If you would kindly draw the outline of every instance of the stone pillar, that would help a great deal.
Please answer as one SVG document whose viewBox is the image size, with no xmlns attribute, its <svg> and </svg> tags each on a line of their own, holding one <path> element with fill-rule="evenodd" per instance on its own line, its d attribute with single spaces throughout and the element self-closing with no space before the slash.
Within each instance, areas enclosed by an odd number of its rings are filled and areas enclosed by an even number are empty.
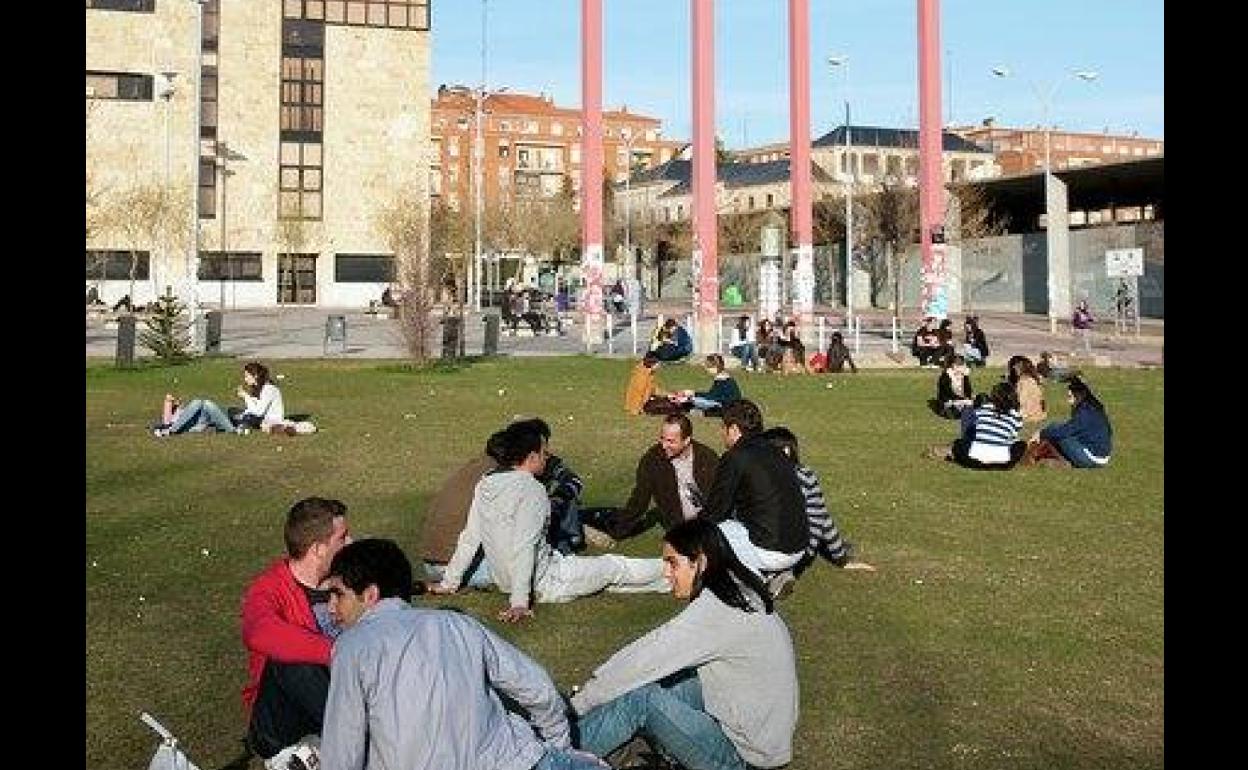
<svg viewBox="0 0 1248 770">
<path fill-rule="evenodd" d="M 692 182 L 694 241 L 691 264 L 694 271 L 692 277 L 696 287 L 694 313 L 696 321 L 695 344 L 699 353 L 715 352 L 718 333 L 718 281 L 714 101 L 714 37 L 713 0 L 691 0 L 692 22 L 692 93 L 693 115 Z"/>
<path fill-rule="evenodd" d="M 1069 219 L 1068 200 L 1066 184 L 1052 174 L 1047 174 L 1045 187 L 1046 199 L 1046 250 L 1049 317 L 1051 333 L 1056 333 L 1057 319 L 1070 317 L 1073 310 L 1071 286 L 1071 272 L 1069 242 Z"/>
<path fill-rule="evenodd" d="M 584 338 L 587 350 L 591 351 L 602 338 L 603 292 L 602 287 L 603 253 L 603 221 L 602 202 L 603 144 L 601 102 L 602 60 L 602 0 L 582 0 L 582 167 L 581 171 L 582 267 L 586 282 L 585 292 L 581 300 Z"/>
<path fill-rule="evenodd" d="M 920 110 L 919 133 L 920 241 L 922 267 L 921 304 L 924 314 L 943 319 L 947 314 L 943 228 L 945 200 L 942 155 L 943 150 L 940 102 L 940 75 L 939 0 L 917 0 L 919 45 L 919 82 Z"/>
<path fill-rule="evenodd" d="M 808 327 L 813 320 L 814 269 L 813 264 L 812 185 L 810 149 L 809 0 L 789 0 L 790 147 L 791 225 L 795 244 L 794 259 L 796 267 L 793 295 L 793 314 L 799 317 L 802 327 Z"/>
</svg>

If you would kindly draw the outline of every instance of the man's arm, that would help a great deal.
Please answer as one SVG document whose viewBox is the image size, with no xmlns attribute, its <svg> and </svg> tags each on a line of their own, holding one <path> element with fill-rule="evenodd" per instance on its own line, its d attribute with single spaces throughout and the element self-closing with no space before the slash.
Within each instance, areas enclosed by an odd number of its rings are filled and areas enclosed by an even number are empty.
<svg viewBox="0 0 1248 770">
<path fill-rule="evenodd" d="M 253 584 L 244 596 L 242 611 L 242 639 L 248 649 L 282 663 L 311 663 L 323 665 L 329 664 L 332 647 L 332 641 L 320 632 L 306 628 L 284 616 L 282 606 L 275 590 L 270 586 Z"/>
<path fill-rule="evenodd" d="M 320 770 L 364 770 L 367 753 L 368 735 L 367 731 L 368 715 L 361 678 L 363 668 L 357 660 L 358 652 L 349 644 L 339 648 L 333 656 L 320 753 Z"/>
<path fill-rule="evenodd" d="M 569 502 L 579 500 L 584 484 L 582 479 L 558 456 L 548 459 L 548 468 L 551 460 L 556 461 L 549 475 L 550 482 L 553 486 L 549 493 L 551 499 Z"/>
<path fill-rule="evenodd" d="M 725 521 L 732 516 L 737 489 L 741 482 L 742 472 L 734 454 L 731 450 L 721 456 L 717 465 L 714 480 L 701 513 L 702 517 L 717 523 Z"/>
<path fill-rule="evenodd" d="M 452 593 L 458 590 L 465 574 L 481 546 L 480 525 L 480 516 L 477 496 L 474 492 L 474 497 L 463 529 L 459 535 L 454 553 L 448 563 L 439 587 L 440 592 Z"/>
<path fill-rule="evenodd" d="M 510 561 L 512 568 L 512 587 L 509 598 L 509 608 L 529 608 L 532 594 L 537 551 L 545 539 L 546 526 L 550 515 L 550 505 L 543 489 L 536 483 L 518 500 L 513 535 L 514 539 Z"/>
<path fill-rule="evenodd" d="M 653 496 L 653 491 L 649 466 L 650 450 L 639 460 L 636 470 L 634 488 L 625 506 L 613 521 L 617 533 L 631 533 L 638 527 L 644 518 L 647 508 Z"/>
<path fill-rule="evenodd" d="M 527 710 L 529 721 L 544 743 L 552 747 L 563 748 L 570 746 L 570 730 L 565 711 L 565 704 L 549 675 L 538 663 L 479 623 L 466 617 L 459 617 L 456 621 L 472 627 L 483 637 L 484 661 L 490 685 L 505 693 Z"/>
</svg>

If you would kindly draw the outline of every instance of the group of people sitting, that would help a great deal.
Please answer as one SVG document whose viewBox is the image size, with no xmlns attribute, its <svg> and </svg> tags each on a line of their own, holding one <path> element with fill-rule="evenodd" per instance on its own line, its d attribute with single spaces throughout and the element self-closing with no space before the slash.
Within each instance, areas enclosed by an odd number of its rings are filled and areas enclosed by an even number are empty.
<svg viewBox="0 0 1248 770">
<path fill-rule="evenodd" d="M 920 366 L 935 367 L 948 360 L 957 353 L 953 340 L 954 335 L 951 319 L 945 318 L 938 323 L 934 317 L 927 316 L 912 336 L 911 353 L 917 360 Z M 964 341 L 960 354 L 969 366 L 986 366 L 989 351 L 986 336 L 979 324 L 979 316 L 969 316 L 964 319 Z"/>
<path fill-rule="evenodd" d="M 235 393 L 244 402 L 241 407 L 232 406 L 224 409 L 210 399 L 196 398 L 184 403 L 174 394 L 166 393 L 162 404 L 160 421 L 151 427 L 153 435 L 160 438 L 187 433 L 214 432 L 245 434 L 253 430 L 286 435 L 292 435 L 316 432 L 316 425 L 305 419 L 287 419 L 282 392 L 271 379 L 269 369 L 259 362 L 249 362 L 242 368 L 242 381 Z"/>
<path fill-rule="evenodd" d="M 249 712 L 248 744 L 270 770 L 290 770 L 293 759 L 337 770 L 384 766 L 428 770 L 581 770 L 614 766 L 643 746 L 685 767 L 737 770 L 780 767 L 790 762 L 798 709 L 798 684 L 793 640 L 774 603 L 790 592 L 797 577 L 818 558 L 848 569 L 874 569 L 856 560 L 828 512 L 817 474 L 800 462 L 796 435 L 781 426 L 765 430 L 758 406 L 742 399 L 723 409 L 724 455 L 696 441 L 687 415 L 668 415 L 638 464 L 636 486 L 622 508 L 580 508 L 583 483 L 549 448 L 550 428 L 540 418 L 514 422 L 490 436 L 484 453 L 453 473 L 426 516 L 424 575 L 416 574 L 402 548 L 388 539 L 351 540 L 343 502 L 314 497 L 298 501 L 285 517 L 286 554 L 254 579 L 243 596 L 242 637 L 249 654 L 244 703 Z M 584 683 L 562 694 L 540 664 L 466 613 L 413 607 L 414 593 L 451 594 L 467 585 L 493 586 L 508 597 L 497 618 L 509 623 L 531 619 L 537 603 L 564 602 L 601 591 L 668 592 L 684 606 L 680 614 L 626 645 L 596 668 Z M 665 530 L 660 558 L 576 555 L 559 521 L 595 524 L 616 538 L 633 537 L 656 522 Z"/>
<path fill-rule="evenodd" d="M 786 320 L 762 318 L 756 326 L 749 315 L 741 315 L 732 330 L 732 337 L 729 348 L 731 354 L 740 360 L 744 369 L 748 371 L 774 371 L 786 374 L 795 373 L 806 373 L 810 371 L 806 357 L 806 348 L 801 339 L 796 320 L 791 318 Z"/>
<path fill-rule="evenodd" d="M 689 389 L 667 392 L 663 390 L 658 380 L 657 371 L 662 362 L 653 352 L 647 354 L 633 367 L 625 393 L 625 412 L 632 415 L 648 414 L 661 415 L 699 410 L 706 416 L 717 416 L 723 408 L 741 399 L 742 393 L 739 385 L 727 369 L 723 356 L 717 353 L 707 355 L 704 360 L 705 371 L 712 377 L 711 387 L 703 392 Z"/>
<path fill-rule="evenodd" d="M 986 394 L 974 394 L 966 359 L 960 355 L 950 356 L 937 380 L 937 396 L 929 404 L 939 415 L 960 421 L 960 436 L 950 445 L 933 447 L 930 454 L 973 469 L 1009 469 L 1019 464 L 1040 464 L 1060 467 L 1095 468 L 1108 464 L 1112 448 L 1112 429 L 1104 406 L 1078 374 L 1056 370 L 1045 353 L 1041 356 L 1046 365 L 1044 376 L 1027 356 L 1015 355 L 1008 360 L 1006 376 Z M 1068 421 L 1042 427 L 1025 441 L 1019 437 L 1025 425 L 1042 423 L 1048 416 L 1041 378 L 1046 375 L 1066 383 L 1071 416 Z"/>
<path fill-rule="evenodd" d="M 516 334 L 521 321 L 525 322 L 534 335 L 548 334 L 556 335 L 562 332 L 562 323 L 559 315 L 555 308 L 554 298 L 535 287 L 525 287 L 518 284 L 510 284 L 502 299 L 501 317 L 511 334 Z"/>
</svg>

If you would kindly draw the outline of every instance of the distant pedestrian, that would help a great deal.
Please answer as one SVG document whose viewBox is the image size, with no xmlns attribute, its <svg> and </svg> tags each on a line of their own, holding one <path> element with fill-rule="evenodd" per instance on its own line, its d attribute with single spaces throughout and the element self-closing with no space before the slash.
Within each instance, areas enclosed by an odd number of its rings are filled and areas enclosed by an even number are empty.
<svg viewBox="0 0 1248 770">
<path fill-rule="evenodd" d="M 1095 320 L 1089 308 L 1086 300 L 1080 300 L 1073 313 L 1071 323 L 1074 337 L 1077 343 L 1081 340 L 1082 347 L 1085 355 L 1091 356 L 1091 340 L 1092 330 Z"/>
</svg>

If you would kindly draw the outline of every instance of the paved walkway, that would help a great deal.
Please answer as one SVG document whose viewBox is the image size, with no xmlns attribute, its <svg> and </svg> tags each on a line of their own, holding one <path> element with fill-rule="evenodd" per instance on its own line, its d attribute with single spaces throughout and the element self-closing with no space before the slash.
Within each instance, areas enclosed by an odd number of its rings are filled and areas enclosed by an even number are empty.
<svg viewBox="0 0 1248 770">
<path fill-rule="evenodd" d="M 368 314 L 359 308 L 285 307 L 277 308 L 226 310 L 223 317 L 222 353 L 240 358 L 271 359 L 315 358 L 327 355 L 325 341 L 326 320 L 332 315 L 343 315 L 346 321 L 346 344 L 335 342 L 328 344 L 328 356 L 356 359 L 406 358 L 406 352 L 397 320 Z M 1038 314 L 980 313 L 991 351 L 990 361 L 999 364 L 1013 354 L 1025 354 L 1035 359 L 1041 349 L 1070 353 L 1073 343 L 1068 329 L 1061 329 L 1056 337 L 1049 334 L 1048 318 Z M 1096 332 L 1093 344 L 1094 366 L 1159 366 L 1163 365 L 1164 321 L 1144 319 L 1139 336 L 1113 334 L 1112 327 Z M 891 319 L 887 311 L 873 310 L 862 314 L 856 361 L 863 367 L 914 366 L 907 347 L 917 321 L 906 319 L 899 336 L 900 364 L 889 357 L 892 348 Z M 526 356 L 576 355 L 586 352 L 578 319 L 560 336 L 500 336 L 498 351 L 501 355 Z M 86 356 L 113 357 L 116 347 L 116 328 L 101 315 L 88 315 L 86 329 Z M 649 303 L 643 318 L 638 320 L 636 350 L 642 353 L 660 314 L 688 315 L 688 303 Z M 634 357 L 634 336 L 626 317 L 617 321 L 612 339 L 597 346 L 597 356 Z M 485 324 L 481 313 L 466 316 L 466 355 L 480 355 L 483 347 Z M 825 341 L 835 325 L 843 326 L 843 314 L 836 310 L 819 312 L 824 319 Z M 817 329 L 802 336 L 812 354 L 820 342 Z M 441 326 L 435 327 L 433 356 L 441 355 Z M 956 340 L 961 341 L 961 316 L 955 316 Z M 731 315 L 725 312 L 725 349 Z M 852 350 L 854 340 L 846 334 Z"/>
</svg>

